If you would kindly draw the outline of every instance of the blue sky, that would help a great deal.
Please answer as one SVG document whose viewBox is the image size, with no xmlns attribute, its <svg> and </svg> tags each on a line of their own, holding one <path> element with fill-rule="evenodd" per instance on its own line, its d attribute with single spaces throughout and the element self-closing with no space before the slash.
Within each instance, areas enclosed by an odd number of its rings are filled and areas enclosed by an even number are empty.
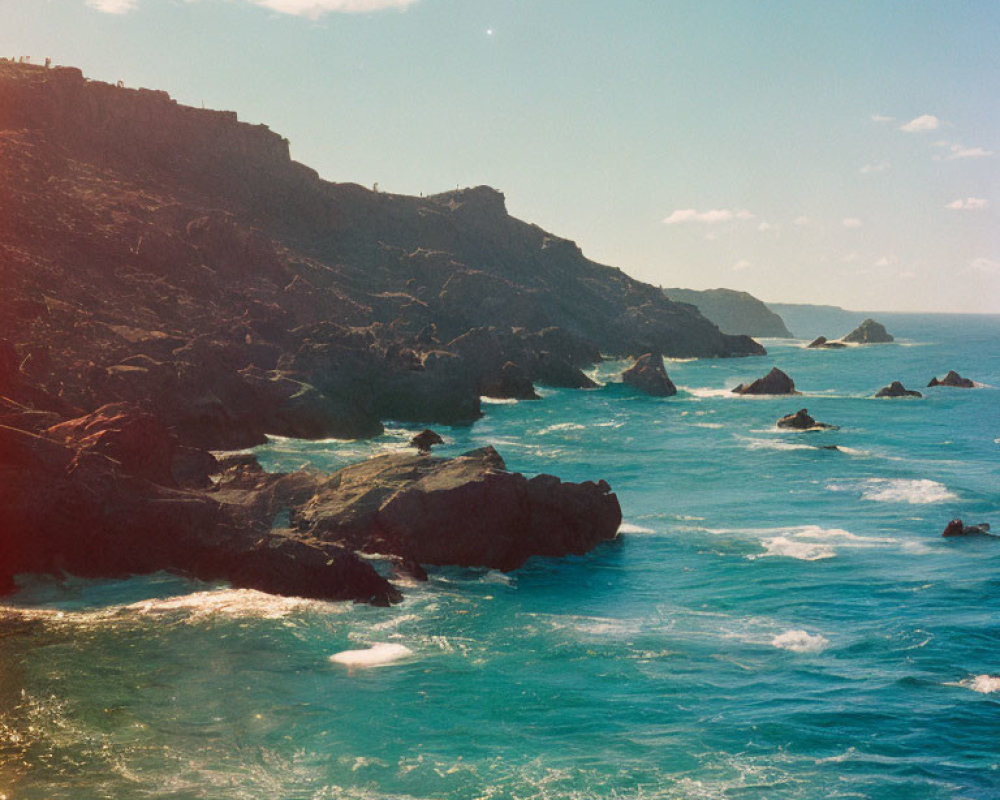
<svg viewBox="0 0 1000 800">
<path fill-rule="evenodd" d="M 577 241 L 587 255 L 652 283 L 697 288 L 732 287 L 775 301 L 831 303 L 866 310 L 1000 311 L 1000 2 L 980 1 L 599 0 L 0 0 L 0 54 L 80 66 L 89 77 L 166 90 L 183 103 L 236 110 L 242 120 L 265 123 L 291 140 L 293 157 L 318 169 L 322 177 L 415 194 L 486 183 L 505 192 L 510 213 Z"/>
</svg>

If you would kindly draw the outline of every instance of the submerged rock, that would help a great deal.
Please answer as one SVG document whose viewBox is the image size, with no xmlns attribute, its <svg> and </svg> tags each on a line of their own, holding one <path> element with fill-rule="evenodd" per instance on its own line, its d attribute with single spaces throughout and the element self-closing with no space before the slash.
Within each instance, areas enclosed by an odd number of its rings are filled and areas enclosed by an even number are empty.
<svg viewBox="0 0 1000 800">
<path fill-rule="evenodd" d="M 881 324 L 869 318 L 864 320 L 858 327 L 846 335 L 842 337 L 841 341 L 845 342 L 861 344 L 890 343 L 894 341 L 894 337 L 888 333 L 885 327 Z"/>
<path fill-rule="evenodd" d="M 943 537 L 972 536 L 991 536 L 996 537 L 995 534 L 990 533 L 990 525 L 987 523 L 981 523 L 973 525 L 965 525 L 961 519 L 953 519 L 948 524 L 942 534 Z"/>
<path fill-rule="evenodd" d="M 953 370 L 949 370 L 945 377 L 939 380 L 934 376 L 928 384 L 928 387 L 943 386 L 947 386 L 959 388 L 974 388 L 975 384 L 972 380 L 963 377 Z"/>
<path fill-rule="evenodd" d="M 623 383 L 649 395 L 663 397 L 676 395 L 677 389 L 666 373 L 662 355 L 647 353 L 638 358 L 633 365 L 622 373 Z"/>
<path fill-rule="evenodd" d="M 814 349 L 841 349 L 846 347 L 847 345 L 842 342 L 829 340 L 824 336 L 819 336 L 806 347 Z"/>
<path fill-rule="evenodd" d="M 793 380 L 784 372 L 775 367 L 765 376 L 756 380 L 749 384 L 740 384 L 732 390 L 732 393 L 762 395 L 795 395 L 800 394 L 795 388 Z"/>
<path fill-rule="evenodd" d="M 882 388 L 875 395 L 876 399 L 886 397 L 892 398 L 897 397 L 923 397 L 920 392 L 913 390 L 907 390 L 900 381 L 893 381 L 890 385 Z"/>
<path fill-rule="evenodd" d="M 803 408 L 793 414 L 786 415 L 778 420 L 776 424 L 779 428 L 784 428 L 800 430 L 835 429 L 838 427 L 829 424 L 818 422 L 808 414 L 807 409 Z"/>
</svg>

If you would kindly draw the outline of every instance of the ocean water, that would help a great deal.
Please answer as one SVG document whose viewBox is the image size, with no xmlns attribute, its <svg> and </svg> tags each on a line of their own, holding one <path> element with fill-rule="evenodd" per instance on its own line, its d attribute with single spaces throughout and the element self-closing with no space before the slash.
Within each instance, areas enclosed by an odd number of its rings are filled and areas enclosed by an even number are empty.
<svg viewBox="0 0 1000 800">
<path fill-rule="evenodd" d="M 682 391 L 668 400 L 639 396 L 613 382 L 621 363 L 603 363 L 594 374 L 608 385 L 589 391 L 544 390 L 541 401 L 487 404 L 485 418 L 468 428 L 442 428 L 446 455 L 493 443 L 514 470 L 555 473 L 569 480 L 606 478 L 617 492 L 626 518 L 621 538 L 582 558 L 535 559 L 516 573 L 435 567 L 428 583 L 404 585 L 406 601 L 390 609 L 282 598 L 159 574 L 114 582 L 25 576 L 23 589 L 0 608 L 0 794 L 10 798 L 209 798 L 527 800 L 546 798 L 872 798 L 984 800 L 1000 795 L 1000 539 L 942 540 L 940 533 L 950 518 L 1000 523 L 1000 317 L 881 315 L 897 344 L 809 352 L 802 341 L 765 340 L 769 356 L 739 360 L 669 361 L 667 370 Z M 273 441 L 257 451 L 269 468 L 334 467 L 404 444 L 412 431 L 399 425 L 371 443 Z M 798 398 L 738 398 L 726 390 L 774 366 L 787 370 L 805 395 Z M 951 368 L 984 384 L 983 388 L 926 390 L 925 399 L 875 400 L 870 395 L 895 378 L 918 390 Z M 801 407 L 840 430 L 798 434 L 776 430 L 774 420 Z"/>
</svg>

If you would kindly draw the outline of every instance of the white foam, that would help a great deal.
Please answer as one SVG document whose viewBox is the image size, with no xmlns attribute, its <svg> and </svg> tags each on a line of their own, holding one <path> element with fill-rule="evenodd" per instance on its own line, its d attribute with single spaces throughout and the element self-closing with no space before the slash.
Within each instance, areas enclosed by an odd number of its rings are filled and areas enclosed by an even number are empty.
<svg viewBox="0 0 1000 800">
<path fill-rule="evenodd" d="M 757 557 L 779 556 L 808 561 L 814 561 L 833 557 L 837 554 L 835 548 L 830 545 L 800 541 L 787 537 L 780 536 L 769 539 L 765 539 L 762 544 L 767 552 Z"/>
<path fill-rule="evenodd" d="M 368 648 L 342 651 L 329 656 L 329 661 L 353 668 L 370 668 L 382 666 L 398 661 L 412 655 L 412 650 L 403 645 L 394 643 L 377 643 Z"/>
<path fill-rule="evenodd" d="M 750 440 L 747 445 L 747 449 L 752 450 L 759 450 L 764 449 L 782 451 L 805 450 L 811 450 L 816 449 L 812 445 L 800 443 L 791 443 L 778 440 Z"/>
<path fill-rule="evenodd" d="M 618 533 L 641 534 L 647 534 L 654 533 L 654 530 L 626 522 L 622 522 L 618 529 Z"/>
<path fill-rule="evenodd" d="M 546 427 L 540 430 L 537 435 L 545 435 L 551 433 L 565 431 L 577 431 L 586 429 L 585 425 L 569 422 L 565 422 Z"/>
<path fill-rule="evenodd" d="M 519 401 L 515 398 L 494 398 L 481 395 L 480 400 L 482 404 L 510 405 L 517 404 Z"/>
<path fill-rule="evenodd" d="M 719 388 L 697 387 L 678 386 L 678 388 L 698 398 L 727 397 L 733 398 L 740 396 L 733 393 L 731 388 Z"/>
<path fill-rule="evenodd" d="M 830 643 L 825 637 L 819 634 L 810 634 L 804 630 L 794 629 L 775 636 L 771 641 L 771 645 L 777 648 L 799 653 L 817 653 L 827 648 Z"/>
<path fill-rule="evenodd" d="M 877 502 L 921 504 L 930 504 L 956 499 L 957 496 L 942 484 L 932 480 L 926 479 L 873 478 L 858 482 L 850 481 L 839 483 L 835 482 L 827 485 L 830 491 L 859 491 L 862 499 Z"/>
<path fill-rule="evenodd" d="M 1000 676 L 994 676 L 986 674 L 981 674 L 955 682 L 948 682 L 943 685 L 962 687 L 983 694 L 989 694 L 1000 691 Z"/>
</svg>

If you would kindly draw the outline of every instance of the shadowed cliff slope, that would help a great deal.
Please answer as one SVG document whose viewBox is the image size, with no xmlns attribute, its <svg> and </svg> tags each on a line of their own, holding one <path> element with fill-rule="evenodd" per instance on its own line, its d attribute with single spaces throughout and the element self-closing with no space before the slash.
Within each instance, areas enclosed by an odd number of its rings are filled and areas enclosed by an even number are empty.
<svg viewBox="0 0 1000 800">
<path fill-rule="evenodd" d="M 586 259 L 575 244 L 507 215 L 502 194 L 484 186 L 421 198 L 373 192 L 356 185 L 331 183 L 289 158 L 288 141 L 266 128 L 238 122 L 235 114 L 180 106 L 162 92 L 128 89 L 86 80 L 78 70 L 0 62 L 0 336 L 14 343 L 19 372 L 71 409 L 90 410 L 111 401 L 143 402 L 187 442 L 217 447 L 250 445 L 269 433 L 308 437 L 372 435 L 386 418 L 452 423 L 476 419 L 484 386 L 503 393 L 503 374 L 561 386 L 588 386 L 580 370 L 604 353 L 710 356 L 761 354 L 763 349 L 746 336 L 728 336 L 690 307 L 669 301 L 655 288 Z"/>
</svg>

